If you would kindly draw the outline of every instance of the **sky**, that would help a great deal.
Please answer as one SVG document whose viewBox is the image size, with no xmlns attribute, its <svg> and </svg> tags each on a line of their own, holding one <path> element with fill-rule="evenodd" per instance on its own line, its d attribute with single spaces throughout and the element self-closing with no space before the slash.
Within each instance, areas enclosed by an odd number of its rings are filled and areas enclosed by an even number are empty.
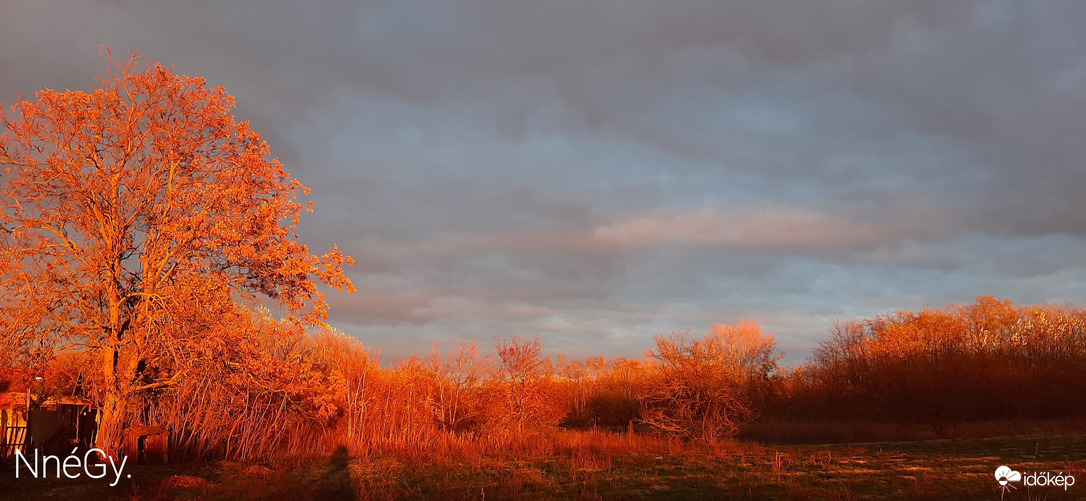
<svg viewBox="0 0 1086 501">
<path fill-rule="evenodd" d="M 151 60 L 224 87 L 237 101 L 236 115 L 264 136 L 290 173 L 311 188 L 315 211 L 301 220 L 300 237 L 317 253 L 336 243 L 358 262 L 347 271 L 359 292 L 330 294 L 330 324 L 394 359 L 461 336 L 485 346 L 514 335 L 542 337 L 548 354 L 640 357 L 658 335 L 688 330 L 699 336 L 714 323 L 753 319 L 776 338 L 786 364 L 802 363 L 837 319 L 863 318 L 892 311 L 967 302 L 987 293 L 1019 303 L 1086 303 L 1086 15 L 1083 2 L 798 0 L 704 1 L 607 0 L 251 1 L 6 0 L 0 4 L 0 101 L 46 88 L 90 90 L 107 68 L 98 51 L 105 44 L 122 57 L 137 48 Z"/>
</svg>

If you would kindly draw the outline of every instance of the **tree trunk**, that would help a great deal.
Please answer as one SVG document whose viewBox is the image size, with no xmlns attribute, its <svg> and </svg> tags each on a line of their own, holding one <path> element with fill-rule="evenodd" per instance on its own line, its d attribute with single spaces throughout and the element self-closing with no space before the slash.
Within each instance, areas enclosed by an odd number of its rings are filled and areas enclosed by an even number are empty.
<svg viewBox="0 0 1086 501">
<path fill-rule="evenodd" d="M 127 403 L 127 395 L 122 386 L 124 375 L 118 378 L 117 369 L 117 358 L 119 354 L 115 348 L 107 348 L 102 351 L 101 361 L 103 376 L 103 387 L 99 399 L 99 425 L 94 446 L 113 458 L 120 458 L 123 451 L 124 421 Z"/>
<path fill-rule="evenodd" d="M 122 456 L 122 448 L 124 433 L 124 420 L 126 409 L 126 401 L 114 388 L 110 388 L 103 396 L 100 411 L 100 421 L 95 442 L 95 446 L 109 456 L 118 459 Z"/>
<path fill-rule="evenodd" d="M 128 395 L 125 389 L 129 380 L 126 365 L 120 363 L 120 342 L 126 330 L 122 322 L 121 301 L 121 293 L 118 286 L 109 289 L 109 327 L 106 344 L 102 349 L 100 362 L 103 380 L 101 391 L 98 397 L 100 406 L 100 417 L 95 446 L 109 456 L 119 459 L 123 453 L 124 420 Z M 113 268 L 115 278 L 121 263 L 115 261 Z M 113 280 L 110 285 L 115 285 L 117 280 Z"/>
</svg>

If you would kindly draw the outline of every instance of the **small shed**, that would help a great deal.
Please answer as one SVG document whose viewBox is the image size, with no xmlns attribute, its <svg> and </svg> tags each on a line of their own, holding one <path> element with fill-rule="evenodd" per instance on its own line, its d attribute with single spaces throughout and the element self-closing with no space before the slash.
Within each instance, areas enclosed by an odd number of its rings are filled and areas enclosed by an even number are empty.
<svg viewBox="0 0 1086 501">
<path fill-rule="evenodd" d="M 125 445 L 126 456 L 138 464 L 143 463 L 168 463 L 169 431 L 159 426 L 150 425 L 132 427 L 126 432 Z"/>
<path fill-rule="evenodd" d="M 45 382 L 55 378 L 47 370 L 43 377 L 24 369 L 0 368 L 0 458 L 13 455 L 16 449 L 26 451 L 38 449 L 47 454 L 67 454 L 72 447 L 91 448 L 97 428 L 97 413 L 95 403 L 82 396 L 78 384 L 72 395 L 49 395 L 44 393 Z"/>
</svg>

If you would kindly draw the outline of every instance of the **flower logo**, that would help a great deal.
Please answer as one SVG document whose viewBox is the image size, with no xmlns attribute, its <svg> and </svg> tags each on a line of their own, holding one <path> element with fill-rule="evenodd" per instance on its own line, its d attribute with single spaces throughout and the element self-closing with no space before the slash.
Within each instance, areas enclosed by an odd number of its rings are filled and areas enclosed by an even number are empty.
<svg viewBox="0 0 1086 501">
<path fill-rule="evenodd" d="M 1010 482 L 1017 482 L 1021 481 L 1022 477 L 1021 473 L 1006 466 L 999 466 L 995 471 L 995 477 L 1001 486 L 1006 486 Z"/>
</svg>

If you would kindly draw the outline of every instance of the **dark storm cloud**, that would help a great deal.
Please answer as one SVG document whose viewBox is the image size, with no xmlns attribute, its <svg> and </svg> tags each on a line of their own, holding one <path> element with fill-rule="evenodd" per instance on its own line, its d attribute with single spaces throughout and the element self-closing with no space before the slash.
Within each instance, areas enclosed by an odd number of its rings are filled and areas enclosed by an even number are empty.
<svg viewBox="0 0 1086 501">
<path fill-rule="evenodd" d="M 658 333 L 750 317 L 777 334 L 793 362 L 801 359 L 837 316 L 858 316 L 995 294 L 1021 301 L 1086 301 L 1084 275 L 1086 144 L 1077 137 L 1086 129 L 1086 7 L 1076 3 L 789 1 L 652 1 L 214 2 L 45 1 L 0 4 L 0 95 L 52 88 L 90 88 L 106 66 L 96 56 L 101 43 L 123 55 L 135 47 L 182 73 L 202 75 L 237 97 L 239 117 L 252 121 L 293 173 L 312 188 L 318 212 L 303 219 L 303 236 L 318 250 L 335 241 L 359 260 L 351 274 L 361 292 L 353 296 L 332 295 L 334 324 L 393 354 L 421 351 L 427 343 L 461 333 L 487 341 L 497 335 L 541 333 L 552 351 L 638 355 Z"/>
</svg>

